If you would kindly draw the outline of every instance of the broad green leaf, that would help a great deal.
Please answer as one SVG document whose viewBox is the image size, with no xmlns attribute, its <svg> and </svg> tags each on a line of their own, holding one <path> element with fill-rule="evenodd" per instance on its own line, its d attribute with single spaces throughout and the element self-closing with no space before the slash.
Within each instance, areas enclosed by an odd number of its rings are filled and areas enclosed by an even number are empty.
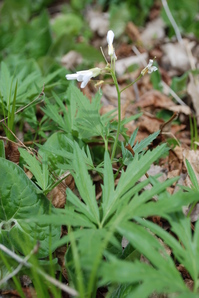
<svg viewBox="0 0 199 298">
<path fill-rule="evenodd" d="M 53 212 L 53 205 L 52 207 L 44 195 L 40 193 L 39 189 L 31 182 L 20 167 L 10 161 L 0 158 L 0 182 L 1 180 L 0 189 L 0 243 L 8 243 L 23 254 L 25 245 L 31 250 L 36 242 L 36 241 L 40 241 L 40 248 L 38 253 L 39 257 L 44 257 L 48 255 L 49 251 L 49 236 L 52 242 L 59 239 L 60 235 L 60 228 L 54 226 L 50 233 L 49 225 L 36 224 L 28 218 L 32 217 L 37 217 L 38 215 L 49 214 L 50 210 Z"/>
</svg>

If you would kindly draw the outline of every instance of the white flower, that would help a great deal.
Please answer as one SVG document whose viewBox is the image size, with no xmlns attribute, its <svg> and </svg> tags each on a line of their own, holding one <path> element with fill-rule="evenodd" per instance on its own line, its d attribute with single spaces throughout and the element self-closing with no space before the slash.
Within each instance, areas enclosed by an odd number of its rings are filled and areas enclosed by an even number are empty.
<svg viewBox="0 0 199 298">
<path fill-rule="evenodd" d="M 159 69 L 155 66 L 152 66 L 153 62 L 153 61 L 154 60 L 150 59 L 148 64 L 141 72 L 142 75 L 145 75 L 146 73 L 150 73 L 149 74 Z"/>
<path fill-rule="evenodd" d="M 107 34 L 108 51 L 108 55 L 111 56 L 117 57 L 115 55 L 115 52 L 113 46 L 114 34 L 112 30 L 109 30 Z"/>
<path fill-rule="evenodd" d="M 82 82 L 81 84 L 81 88 L 84 88 L 87 84 L 89 80 L 93 77 L 95 77 L 100 74 L 101 70 L 100 68 L 96 67 L 97 68 L 88 69 L 90 70 L 79 71 L 74 74 L 67 74 L 66 77 L 67 80 L 77 80 L 78 82 Z"/>
</svg>

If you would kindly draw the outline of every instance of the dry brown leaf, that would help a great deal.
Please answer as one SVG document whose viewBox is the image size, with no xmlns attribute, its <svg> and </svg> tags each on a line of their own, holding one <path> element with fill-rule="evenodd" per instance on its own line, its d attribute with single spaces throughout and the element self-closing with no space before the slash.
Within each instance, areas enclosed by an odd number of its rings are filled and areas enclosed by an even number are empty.
<svg viewBox="0 0 199 298">
<path fill-rule="evenodd" d="M 153 106 L 157 108 L 160 108 L 169 109 L 169 107 L 174 106 L 176 106 L 175 105 L 171 99 L 157 90 L 151 90 L 149 91 L 148 91 L 141 96 L 139 102 L 135 103 L 135 107 L 140 107 L 145 108 L 143 107 Z"/>
<path fill-rule="evenodd" d="M 65 204 L 66 200 L 66 188 L 68 187 L 72 190 L 73 190 L 75 186 L 73 177 L 71 176 L 73 175 L 68 175 L 64 180 L 48 193 L 47 197 L 52 203 L 56 208 L 63 208 Z M 62 177 L 59 178 L 62 179 Z"/>
<path fill-rule="evenodd" d="M 191 115 L 192 113 L 192 112 L 189 106 L 181 105 L 174 105 L 169 107 L 168 106 L 168 110 L 175 112 L 182 113 L 186 115 Z"/>
<path fill-rule="evenodd" d="M 18 150 L 19 145 L 13 142 L 9 141 L 8 141 L 6 146 L 5 147 L 5 153 L 6 159 L 7 159 L 17 164 L 19 163 L 20 154 Z"/>
<path fill-rule="evenodd" d="M 165 25 L 162 19 L 160 18 L 158 18 L 153 21 L 149 22 L 146 27 L 143 31 L 141 35 L 141 38 L 142 42 L 145 46 L 147 49 L 152 43 L 154 46 L 154 40 L 159 40 L 164 38 L 165 34 Z"/>
<path fill-rule="evenodd" d="M 168 43 L 161 46 L 164 53 L 162 60 L 164 64 L 169 65 L 171 69 L 177 69 L 177 70 L 185 72 L 186 71 L 190 68 L 190 64 L 188 56 L 185 48 L 182 44 L 176 43 Z"/>
<path fill-rule="evenodd" d="M 139 119 L 138 123 L 139 125 L 139 129 L 142 130 L 148 131 L 150 134 L 156 132 L 154 131 L 158 131 L 160 129 L 160 125 L 164 123 L 164 121 L 160 119 L 154 118 L 156 117 L 151 117 L 147 115 L 144 115 Z"/>
<path fill-rule="evenodd" d="M 132 41 L 142 42 L 141 41 L 140 34 L 138 29 L 136 25 L 132 22 L 128 22 L 126 29 L 128 35 Z"/>
<path fill-rule="evenodd" d="M 61 64 L 68 69 L 73 69 L 78 65 L 82 63 L 83 59 L 81 55 L 77 52 L 73 51 L 69 51 L 66 55 L 63 56 L 61 60 Z"/>
<path fill-rule="evenodd" d="M 106 35 L 108 30 L 109 30 L 109 17 L 108 13 L 104 13 L 97 11 L 95 11 L 91 9 L 90 8 L 87 12 L 87 16 L 86 17 L 88 21 L 90 27 L 92 31 L 97 33 L 99 36 L 103 36 L 102 37 Z"/>
</svg>

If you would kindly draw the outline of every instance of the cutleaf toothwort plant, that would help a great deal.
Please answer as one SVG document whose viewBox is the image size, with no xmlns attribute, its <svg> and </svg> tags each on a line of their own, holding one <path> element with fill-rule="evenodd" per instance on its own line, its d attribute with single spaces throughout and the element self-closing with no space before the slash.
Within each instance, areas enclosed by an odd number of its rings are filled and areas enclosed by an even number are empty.
<svg viewBox="0 0 199 298">
<path fill-rule="evenodd" d="M 117 131 L 112 150 L 111 157 L 111 161 L 114 158 L 120 132 L 121 118 L 121 93 L 136 82 L 143 76 L 148 73 L 150 74 L 155 71 L 157 70 L 157 66 L 153 66 L 153 61 L 154 60 L 150 59 L 148 65 L 142 70 L 140 74 L 134 81 L 124 88 L 120 90 L 118 83 L 115 71 L 115 63 L 117 59 L 113 45 L 114 36 L 114 32 L 110 29 L 107 34 L 108 51 L 108 55 L 109 55 L 111 60 L 109 64 L 106 58 L 103 52 L 102 52 L 107 64 L 105 68 L 98 68 L 98 67 L 87 70 L 79 71 L 74 74 L 67 74 L 66 77 L 67 80 L 76 80 L 81 83 L 81 88 L 84 88 L 87 84 L 91 78 L 96 77 L 100 74 L 107 73 L 112 77 L 114 85 L 115 85 L 117 91 L 118 101 L 118 124 Z"/>
</svg>

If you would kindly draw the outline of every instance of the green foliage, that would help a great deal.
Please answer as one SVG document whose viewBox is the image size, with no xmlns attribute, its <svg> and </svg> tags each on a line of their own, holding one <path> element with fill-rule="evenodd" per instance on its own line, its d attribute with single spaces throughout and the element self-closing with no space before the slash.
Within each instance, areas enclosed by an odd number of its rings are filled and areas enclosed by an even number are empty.
<svg viewBox="0 0 199 298">
<path fill-rule="evenodd" d="M 128 142 L 129 145 L 131 146 L 134 153 L 135 155 L 137 152 L 138 156 L 139 156 L 143 155 L 146 151 L 148 146 L 152 143 L 154 139 L 156 139 L 160 132 L 161 131 L 158 131 L 150 135 L 149 136 L 138 143 L 138 141 L 134 146 L 135 139 L 138 131 L 138 127 L 131 136 Z M 130 151 L 125 148 L 124 143 L 122 143 L 122 156 L 123 162 L 126 166 L 127 165 L 134 159 L 134 157 Z"/>
<path fill-rule="evenodd" d="M 194 115 L 193 117 L 189 116 L 190 127 L 191 141 L 191 146 L 192 150 L 197 150 L 197 145 L 198 144 L 194 143 L 198 141 L 198 137 L 197 122 L 196 118 Z"/>
<path fill-rule="evenodd" d="M 55 214 L 41 216 L 33 219 L 38 223 L 43 224 L 51 223 L 56 226 L 63 224 L 69 225 L 69 234 L 61 239 L 55 242 L 53 248 L 58 247 L 66 243 L 72 243 L 66 255 L 66 262 L 71 284 L 74 284 L 81 297 L 90 297 L 97 286 L 104 286 L 109 283 L 113 284 L 118 283 L 128 288 L 129 297 L 147 297 L 155 290 L 160 293 L 191 293 L 186 287 L 172 259 L 166 252 L 164 247 L 154 235 L 145 226 L 152 230 L 157 228 L 159 237 L 163 238 L 168 245 L 171 246 L 173 237 L 161 228 L 142 219 L 154 215 L 159 215 L 168 219 L 178 218 L 183 205 L 198 201 L 198 196 L 193 193 L 191 197 L 186 194 L 180 193 L 171 196 L 164 190 L 177 179 L 172 179 L 160 184 L 155 177 L 150 177 L 143 182 L 136 184 L 139 179 L 149 168 L 151 163 L 158 159 L 165 151 L 165 144 L 161 145 L 152 151 L 148 151 L 138 158 L 138 152 L 127 167 L 126 172 L 122 172 L 117 188 L 114 184 L 114 178 L 109 154 L 105 151 L 102 192 L 101 201 L 97 204 L 95 197 L 95 190 L 88 172 L 84 154 L 75 141 L 73 145 L 72 172 L 81 200 L 69 189 L 67 189 L 67 203 L 64 210 L 55 210 Z M 131 245 L 122 257 L 120 240 L 122 236 L 129 240 Z M 138 261 L 141 252 L 151 263 L 153 267 Z M 174 254 L 181 257 L 181 245 L 176 241 Z M 152 190 L 140 192 L 148 183 L 152 184 Z M 150 200 L 158 193 L 160 198 L 157 203 Z M 116 237 L 116 230 L 121 236 Z M 158 283 L 153 282 L 159 277 Z M 104 255 L 107 261 L 102 260 Z M 167 238 L 171 242 L 167 243 Z"/>
<path fill-rule="evenodd" d="M 0 250 L 0 273 L 3 278 L 14 272 L 17 267 L 21 269 L 4 288 L 17 288 L 20 295 L 24 297 L 19 278 L 25 274 L 30 277 L 38 297 L 61 297 L 62 293 L 44 275 L 45 270 L 54 278 L 61 270 L 53 253 L 57 248 L 66 249 L 64 257 L 68 278 L 67 282 L 78 291 L 78 297 L 97 297 L 98 287 L 107 287 L 107 297 L 149 297 L 153 294 L 164 294 L 168 297 L 197 297 L 199 290 L 198 280 L 199 272 L 198 238 L 199 224 L 196 222 L 194 235 L 191 230 L 190 213 L 198 201 L 199 186 L 194 172 L 188 160 L 186 165 L 192 184 L 191 188 L 186 188 L 172 195 L 167 192 L 167 188 L 177 181 L 178 177 L 160 183 L 157 175 L 142 179 L 152 164 L 169 151 L 165 143 L 150 151 L 150 144 L 159 136 L 159 131 L 136 143 L 137 128 L 129 139 L 127 133 L 126 124 L 142 115 L 137 114 L 122 120 L 119 127 L 116 119 L 116 109 L 101 116 L 100 91 L 90 101 L 73 83 L 69 85 L 64 76 L 68 71 L 59 65 L 61 57 L 71 50 L 78 52 L 83 58 L 83 66 L 93 67 L 96 61 L 101 62 L 103 58 L 99 51 L 89 44 L 92 33 L 82 15 L 85 5 L 93 1 L 72 0 L 70 5 L 64 6 L 61 14 L 50 22 L 49 13 L 44 9 L 53 0 L 8 0 L 3 2 L 0 11 L 1 22 L 0 27 L 0 59 L 1 63 L 0 76 L 0 119 L 5 118 L 5 122 L 8 127 L 5 131 L 8 138 L 13 138 L 10 131 L 17 132 L 27 129 L 24 140 L 39 141 L 38 159 L 27 150 L 20 149 L 20 167 L 5 159 L 4 141 L 0 141 L 0 242 L 18 256 L 25 255 L 26 259 L 36 243 L 40 242 L 39 251 L 30 257 L 26 268 L 24 262 L 18 263 Z M 109 7 L 110 26 L 118 37 L 122 35 L 128 21 L 132 21 L 137 25 L 142 25 L 146 22 L 154 0 L 127 0 L 123 2 L 117 0 L 101 1 L 105 10 Z M 66 189 L 66 203 L 63 209 L 54 208 L 45 196 L 70 174 L 74 177 L 76 190 Z M 169 3 L 170 9 L 179 8 L 173 13 L 183 18 L 183 26 L 190 25 L 186 30 L 198 33 L 195 23 L 189 21 L 195 18 L 192 11 L 183 0 L 181 4 L 177 3 Z M 187 83 L 188 73 L 173 79 L 171 88 L 182 97 Z M 176 261 L 184 266 L 194 282 L 193 293 L 188 289 L 176 267 Z M 160 216 L 170 223 L 171 234 L 149 220 L 151 216 Z M 151 78 L 154 88 L 161 90 L 159 72 L 154 72 Z M 118 158 L 110 158 L 113 141 L 122 152 Z M 197 139 L 195 118 L 190 122 L 192 142 Z M 191 206 L 187 217 L 183 216 L 182 209 L 186 204 Z M 33 175 L 31 181 L 25 174 L 22 168 L 27 168 Z M 124 249 L 121 244 L 123 236 L 129 242 Z M 119 142 L 116 136 L 117 126 L 119 135 L 124 138 L 124 142 Z M 128 144 L 132 147 L 133 155 L 124 147 Z M 45 100 L 43 108 L 37 105 L 41 99 Z M 139 261 L 141 254 L 146 258 L 146 262 Z M 195 4 L 192 0 L 189 5 L 196 10 Z M 170 255 L 164 243 L 173 251 Z M 97 173 L 98 182 L 92 178 Z M 168 117 L 167 113 L 160 116 Z"/>
<path fill-rule="evenodd" d="M 188 72 L 186 72 L 180 77 L 175 77 L 172 79 L 171 88 L 171 89 L 178 94 L 180 98 L 183 98 L 186 94 L 187 84 L 188 76 Z"/>
<path fill-rule="evenodd" d="M 37 256 L 44 257 L 49 254 L 49 236 L 54 241 L 59 239 L 60 232 L 60 228 L 56 227 L 51 232 L 48 225 L 37 225 L 31 220 L 29 218 L 44 214 L 48 214 L 54 210 L 46 198 L 32 182 L 28 179 L 23 170 L 13 163 L 2 158 L 0 158 L 0 168 L 1 166 L 0 177 L 1 182 L 0 189 L 0 201 L 1 207 L 0 214 L 0 242 L 8 247 L 17 249 L 19 252 L 24 253 L 24 242 L 29 247 L 33 248 L 32 245 L 38 241 L 40 242 L 40 248 Z"/>
<path fill-rule="evenodd" d="M 57 37 L 62 36 L 65 32 L 67 27 L 67 34 L 72 35 L 77 35 L 78 33 L 81 29 L 83 25 L 83 23 L 79 16 L 73 13 L 66 13 L 68 14 L 63 14 L 54 19 L 53 23 L 52 24 L 52 29 L 54 33 L 55 33 Z"/>
</svg>

